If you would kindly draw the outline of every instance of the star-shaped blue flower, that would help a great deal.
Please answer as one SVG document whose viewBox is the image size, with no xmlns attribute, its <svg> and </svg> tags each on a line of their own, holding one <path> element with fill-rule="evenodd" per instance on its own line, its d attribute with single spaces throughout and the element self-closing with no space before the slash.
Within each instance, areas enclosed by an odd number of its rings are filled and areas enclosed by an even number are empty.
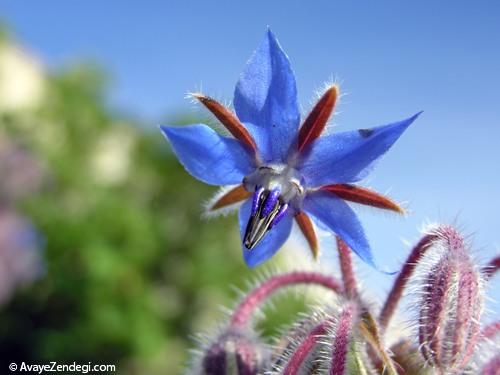
<svg viewBox="0 0 500 375">
<path fill-rule="evenodd" d="M 212 185 L 235 185 L 223 195 L 218 197 L 209 209 L 216 210 L 244 200 L 239 210 L 239 222 L 245 262 L 252 268 L 273 257 L 289 236 L 295 219 L 316 256 L 318 246 L 313 223 L 336 234 L 365 262 L 375 267 L 375 263 L 364 231 L 356 215 L 345 200 L 400 212 L 401 208 L 391 200 L 370 190 L 351 184 L 365 178 L 375 163 L 393 144 L 419 114 L 399 122 L 373 128 L 326 135 L 321 134 L 333 110 L 338 94 L 338 87 L 333 85 L 328 88 L 301 125 L 295 78 L 288 59 L 272 32 L 268 31 L 265 38 L 248 62 L 236 86 L 234 97 L 234 113 L 216 101 L 202 94 L 192 94 L 210 110 L 233 136 L 222 135 L 203 124 L 180 127 L 161 126 L 161 130 L 171 143 L 174 152 L 187 171 L 197 179 Z"/>
</svg>

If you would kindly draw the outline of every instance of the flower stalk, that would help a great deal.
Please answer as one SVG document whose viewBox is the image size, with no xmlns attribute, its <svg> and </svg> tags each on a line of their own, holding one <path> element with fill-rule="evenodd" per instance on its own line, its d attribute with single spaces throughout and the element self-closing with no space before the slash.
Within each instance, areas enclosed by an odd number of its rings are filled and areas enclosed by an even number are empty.
<svg viewBox="0 0 500 375">
<path fill-rule="evenodd" d="M 242 302 L 238 305 L 233 314 L 231 320 L 231 325 L 236 326 L 244 326 L 250 324 L 253 312 L 265 302 L 269 296 L 283 288 L 301 284 L 322 286 L 340 295 L 344 292 L 342 286 L 335 278 L 312 272 L 292 272 L 287 274 L 277 275 L 272 277 L 248 294 Z"/>
<path fill-rule="evenodd" d="M 336 241 L 339 254 L 340 267 L 344 286 L 346 295 L 350 298 L 354 298 L 357 297 L 357 283 L 356 279 L 352 260 L 351 251 L 345 243 L 340 237 L 336 237 Z"/>
</svg>

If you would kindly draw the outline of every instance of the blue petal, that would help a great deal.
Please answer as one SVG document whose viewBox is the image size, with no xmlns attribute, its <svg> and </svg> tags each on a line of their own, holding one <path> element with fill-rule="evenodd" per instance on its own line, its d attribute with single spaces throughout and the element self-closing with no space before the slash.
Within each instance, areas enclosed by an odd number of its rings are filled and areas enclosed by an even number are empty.
<svg viewBox="0 0 500 375">
<path fill-rule="evenodd" d="M 315 219 L 320 227 L 322 226 L 338 235 L 364 262 L 377 269 L 378 269 L 374 261 L 369 244 L 361 224 L 353 210 L 341 199 L 328 192 L 319 191 L 317 192 L 308 194 L 305 199 L 303 209 Z"/>
<path fill-rule="evenodd" d="M 256 247 L 251 250 L 246 249 L 243 245 L 243 253 L 246 264 L 252 268 L 263 263 L 272 257 L 281 247 L 290 235 L 292 224 L 292 216 L 288 213 L 276 226 L 271 229 L 257 245 Z M 244 237 L 247 224 L 250 216 L 252 205 L 252 199 L 248 199 L 241 207 L 239 211 L 239 220 L 240 232 L 242 243 Z"/>
<path fill-rule="evenodd" d="M 418 113 L 412 117 L 402 121 L 369 129 L 363 129 L 324 136 L 317 139 L 304 153 L 298 167 L 305 179 L 308 187 L 316 187 L 328 184 L 355 182 L 361 180 L 371 171 L 375 161 L 381 157 L 395 142 L 407 128 L 421 113 Z"/>
<path fill-rule="evenodd" d="M 255 169 L 255 167 L 251 157 L 245 148 L 238 140 L 221 136 L 208 126 L 201 124 L 180 127 L 160 126 L 161 130 L 170 142 L 176 155 L 181 163 L 190 174 L 196 178 L 208 184 L 215 185 L 224 185 L 237 184 L 241 183 L 244 177 Z"/>
<path fill-rule="evenodd" d="M 237 116 L 247 127 L 256 142 L 264 162 L 277 161 L 285 162 L 289 150 L 296 137 L 299 125 L 300 115 L 297 100 L 297 94 L 295 78 L 288 58 L 281 48 L 272 32 L 268 31 L 264 40 L 249 60 L 236 86 L 234 98 L 234 105 Z"/>
</svg>

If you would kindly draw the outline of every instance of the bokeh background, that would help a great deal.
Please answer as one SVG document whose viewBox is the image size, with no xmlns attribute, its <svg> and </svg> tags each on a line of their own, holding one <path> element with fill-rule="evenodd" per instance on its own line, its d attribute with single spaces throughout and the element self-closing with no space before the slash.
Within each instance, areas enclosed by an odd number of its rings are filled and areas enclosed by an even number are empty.
<svg viewBox="0 0 500 375">
<path fill-rule="evenodd" d="M 215 190 L 194 180 L 180 167 L 156 126 L 215 120 L 183 98 L 188 91 L 199 90 L 229 102 L 240 70 L 270 25 L 289 55 L 297 76 L 300 102 L 306 112 L 325 81 L 337 80 L 344 94 L 333 122 L 334 131 L 369 127 L 405 118 L 420 110 L 426 111 L 390 152 L 365 184 L 407 203 L 409 213 L 404 219 L 365 208 L 359 211 L 379 263 L 396 271 L 425 223 L 438 221 L 458 224 L 470 238 L 477 259 L 483 263 L 499 251 L 500 134 L 500 3 L 493 1 L 346 2 L 332 1 L 175 2 L 61 1 L 26 2 L 3 0 L 0 4 L 0 351 L 2 361 L 108 363 L 117 364 L 119 374 L 179 374 L 192 346 L 191 335 L 208 329 L 224 316 L 219 306 L 230 306 L 236 295 L 232 287 L 242 288 L 261 271 L 245 268 L 241 256 L 235 216 L 204 221 L 200 216 L 202 204 Z M 290 312 L 304 309 L 303 297 L 282 298 L 261 328 L 270 334 L 289 318 Z M 275 269 L 308 262 L 309 256 L 302 240 L 297 234 L 271 263 Z M 380 303 L 393 278 L 357 264 L 374 302 Z M 336 272 L 336 254 L 329 238 L 325 238 L 320 265 L 328 272 Z M 489 290 L 493 300 L 500 297 L 497 279 Z M 499 307 L 490 301 L 488 320 Z"/>
</svg>

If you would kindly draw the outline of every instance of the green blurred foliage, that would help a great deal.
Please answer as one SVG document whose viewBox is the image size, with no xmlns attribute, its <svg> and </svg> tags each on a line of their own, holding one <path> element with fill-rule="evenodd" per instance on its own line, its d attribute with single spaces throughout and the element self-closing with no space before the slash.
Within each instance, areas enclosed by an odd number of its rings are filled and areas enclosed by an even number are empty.
<svg viewBox="0 0 500 375">
<path fill-rule="evenodd" d="M 224 316 L 219 310 L 220 305 L 231 306 L 236 295 L 230 287 L 245 288 L 245 281 L 255 279 L 256 273 L 246 268 L 241 256 L 237 224 L 234 215 L 207 221 L 201 218 L 202 203 L 214 193 L 214 189 L 197 181 L 186 173 L 175 158 L 159 131 L 148 131 L 105 106 L 106 78 L 98 69 L 80 66 L 48 76 L 43 102 L 35 110 L 1 114 L 0 123 L 3 130 L 30 149 L 45 166 L 46 180 L 42 190 L 22 202 L 21 211 L 31 219 L 44 237 L 45 275 L 39 282 L 21 292 L 0 311 L 0 350 L 4 359 L 43 364 L 55 359 L 61 363 L 86 362 L 118 364 L 119 374 L 177 374 L 187 359 L 192 334 L 212 329 Z M 270 334 L 285 322 L 279 306 L 262 329 Z M 288 314 L 303 307 L 299 297 L 280 299 Z M 176 116 L 175 124 L 194 122 L 193 118 Z"/>
</svg>

